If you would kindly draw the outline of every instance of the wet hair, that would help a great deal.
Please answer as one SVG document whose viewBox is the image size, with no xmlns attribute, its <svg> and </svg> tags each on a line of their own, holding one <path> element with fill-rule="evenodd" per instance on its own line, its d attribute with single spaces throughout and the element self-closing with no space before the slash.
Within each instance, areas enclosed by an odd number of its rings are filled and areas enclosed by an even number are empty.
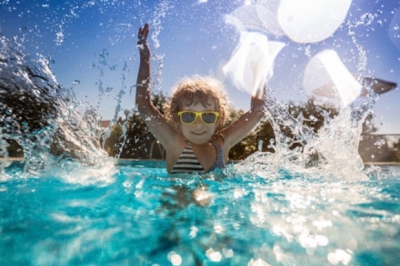
<svg viewBox="0 0 400 266">
<path fill-rule="evenodd" d="M 228 101 L 226 92 L 222 84 L 217 80 L 210 77 L 204 77 L 196 75 L 197 76 L 183 78 L 173 89 L 172 95 L 167 103 L 165 104 L 164 115 L 167 121 L 176 131 L 180 132 L 180 122 L 177 113 L 183 109 L 183 105 L 191 105 L 195 100 L 200 102 L 204 107 L 208 107 L 210 104 L 209 100 L 213 100 L 215 104 L 215 111 L 220 113 L 219 118 L 216 124 L 216 133 L 222 128 L 229 116 L 230 107 Z"/>
</svg>

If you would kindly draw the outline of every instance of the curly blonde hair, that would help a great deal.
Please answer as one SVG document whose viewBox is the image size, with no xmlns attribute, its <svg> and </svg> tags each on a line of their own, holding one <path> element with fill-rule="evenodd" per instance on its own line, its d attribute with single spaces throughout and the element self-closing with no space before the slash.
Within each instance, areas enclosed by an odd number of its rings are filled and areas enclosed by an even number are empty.
<svg viewBox="0 0 400 266">
<path fill-rule="evenodd" d="M 183 78 L 173 89 L 173 94 L 165 105 L 164 116 L 167 121 L 176 131 L 180 132 L 180 121 L 177 113 L 182 110 L 183 104 L 190 105 L 195 99 L 199 99 L 203 106 L 206 107 L 210 105 L 208 101 L 211 99 L 215 102 L 215 111 L 219 112 L 219 118 L 216 124 L 216 133 L 221 130 L 226 121 L 229 117 L 229 112 L 230 108 L 226 92 L 221 82 L 210 77 L 206 77 L 195 75 L 196 76 Z"/>
</svg>

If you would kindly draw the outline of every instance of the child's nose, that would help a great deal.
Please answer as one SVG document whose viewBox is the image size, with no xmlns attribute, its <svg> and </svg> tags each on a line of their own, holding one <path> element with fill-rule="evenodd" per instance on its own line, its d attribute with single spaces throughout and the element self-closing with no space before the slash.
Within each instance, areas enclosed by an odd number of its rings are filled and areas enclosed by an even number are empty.
<svg viewBox="0 0 400 266">
<path fill-rule="evenodd" d="M 196 124 L 202 124 L 202 120 L 201 120 L 200 116 L 197 116 L 194 122 Z"/>
</svg>

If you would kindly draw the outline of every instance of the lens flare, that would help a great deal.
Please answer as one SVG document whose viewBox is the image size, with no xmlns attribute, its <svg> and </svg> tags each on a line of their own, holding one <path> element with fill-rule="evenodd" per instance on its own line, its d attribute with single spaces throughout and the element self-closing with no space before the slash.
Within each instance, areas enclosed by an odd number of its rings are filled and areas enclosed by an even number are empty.
<svg viewBox="0 0 400 266">
<path fill-rule="evenodd" d="M 318 100 L 322 100 L 328 104 L 338 107 L 345 107 L 352 103 L 360 94 L 362 87 L 360 83 L 356 80 L 343 63 L 335 51 L 331 50 L 326 50 L 313 57 L 306 67 L 303 79 L 303 84 L 304 88 L 310 97 Z"/>
<path fill-rule="evenodd" d="M 324 0 L 282 0 L 279 7 L 278 14 L 278 20 L 285 34 L 294 41 L 300 43 L 312 43 L 319 42 L 331 36 L 338 28 L 346 17 L 351 4 L 351 0 L 340 0 L 336 1 Z"/>
<path fill-rule="evenodd" d="M 237 89 L 248 93 L 251 95 L 257 94 L 258 89 L 264 87 L 265 82 L 269 80 L 273 75 L 273 63 L 276 56 L 285 45 L 281 42 L 269 41 L 266 35 L 255 32 L 242 32 L 239 43 L 235 49 L 229 61 L 224 66 L 222 70 L 226 77 L 230 79 Z"/>
</svg>

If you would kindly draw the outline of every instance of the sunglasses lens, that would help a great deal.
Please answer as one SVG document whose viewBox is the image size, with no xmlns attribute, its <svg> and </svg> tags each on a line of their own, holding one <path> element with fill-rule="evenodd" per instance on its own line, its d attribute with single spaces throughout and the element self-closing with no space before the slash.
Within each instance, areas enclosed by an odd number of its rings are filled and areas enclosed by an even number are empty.
<svg viewBox="0 0 400 266">
<path fill-rule="evenodd" d="M 214 124 L 216 121 L 216 115 L 213 113 L 203 113 L 202 115 L 202 119 L 204 123 L 209 124 Z"/>
<path fill-rule="evenodd" d="M 196 116 L 196 114 L 192 112 L 183 112 L 181 115 L 181 121 L 184 123 L 191 123 L 195 120 Z"/>
</svg>

